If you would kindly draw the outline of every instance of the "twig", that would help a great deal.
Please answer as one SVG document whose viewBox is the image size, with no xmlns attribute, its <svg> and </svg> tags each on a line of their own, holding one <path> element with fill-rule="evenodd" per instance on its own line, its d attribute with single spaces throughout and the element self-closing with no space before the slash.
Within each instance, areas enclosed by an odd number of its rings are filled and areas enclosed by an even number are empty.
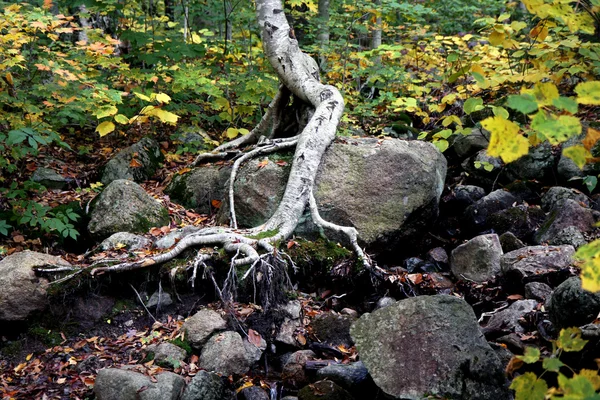
<svg viewBox="0 0 600 400">
<path fill-rule="evenodd" d="M 132 284 L 129 284 L 130 286 L 136 294 L 139 300 L 143 307 L 152 319 L 156 322 L 158 322 L 157 320 L 148 309 L 144 303 L 141 297 L 138 292 L 133 286 Z"/>
</svg>

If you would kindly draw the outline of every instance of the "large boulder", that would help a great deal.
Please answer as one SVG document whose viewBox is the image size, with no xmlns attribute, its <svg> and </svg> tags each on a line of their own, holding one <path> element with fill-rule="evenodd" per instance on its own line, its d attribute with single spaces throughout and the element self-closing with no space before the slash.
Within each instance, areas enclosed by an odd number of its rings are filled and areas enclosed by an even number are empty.
<svg viewBox="0 0 600 400">
<path fill-rule="evenodd" d="M 142 182 L 148 179 L 154 174 L 160 163 L 164 158 L 159 145 L 155 140 L 148 138 L 143 138 L 138 142 L 124 149 L 115 155 L 105 166 L 102 174 L 101 181 L 105 186 L 116 180 L 121 179 L 126 179 L 138 182 Z"/>
<path fill-rule="evenodd" d="M 70 264 L 61 258 L 42 253 L 27 250 L 10 255 L 0 261 L 0 320 L 17 321 L 25 320 L 32 312 L 41 311 L 46 307 L 47 303 L 46 291 L 48 287 L 48 281 L 35 275 L 33 268 L 46 265 L 60 265 L 69 266 Z"/>
<path fill-rule="evenodd" d="M 189 208 L 193 208 L 198 212 L 204 214 L 209 214 L 217 210 L 213 205 L 217 205 L 227 197 L 228 189 L 227 184 L 232 168 L 220 166 L 210 165 L 194 169 L 188 173 L 174 176 L 171 182 L 165 190 L 172 200 Z"/>
<path fill-rule="evenodd" d="M 565 279 L 564 274 L 569 274 L 568 270 L 571 265 L 575 249 L 569 245 L 564 245 L 560 246 L 531 246 L 512 251 L 503 255 L 501 259 L 501 270 L 503 277 L 503 285 L 509 290 L 523 291 L 525 284 L 532 282 L 557 283 Z"/>
<path fill-rule="evenodd" d="M 560 241 L 565 234 L 565 230 L 569 230 L 573 231 L 573 227 L 581 233 L 590 231 L 594 228 L 596 223 L 600 218 L 600 213 L 596 211 L 583 206 L 576 200 L 569 199 L 565 199 L 552 209 L 543 225 L 539 228 L 534 237 L 535 243 L 540 244 L 544 243 L 557 244 L 557 239 Z"/>
<path fill-rule="evenodd" d="M 171 372 L 164 372 L 157 375 L 154 381 L 149 377 L 140 373 L 125 369 L 109 368 L 98 371 L 94 387 L 94 392 L 98 400 L 178 400 L 185 385 L 185 380 L 180 376 Z"/>
<path fill-rule="evenodd" d="M 510 395 L 507 389 L 502 365 L 497 355 L 484 339 L 472 309 L 465 301 L 452 296 L 436 295 L 409 298 L 369 314 L 363 314 L 352 327 L 351 333 L 361 358 L 378 387 L 391 396 L 402 399 L 422 399 L 429 395 L 454 399 L 485 399 L 494 400 L 509 399 Z"/>
<path fill-rule="evenodd" d="M 476 233 L 478 233 L 489 229 L 488 222 L 488 218 L 494 214 L 500 211 L 511 207 L 518 201 L 516 197 L 510 193 L 500 189 L 498 189 L 490 193 L 473 204 L 467 207 L 463 215 L 463 223 L 465 230 Z"/>
<path fill-rule="evenodd" d="M 595 320 L 600 312 L 600 293 L 592 293 L 585 290 L 581 287 L 581 279 L 577 277 L 571 277 L 558 286 L 551 295 L 548 306 L 548 310 L 550 318 L 555 325 L 560 329 L 575 326 L 582 326 Z"/>
<path fill-rule="evenodd" d="M 424 227 L 437 216 L 439 199 L 443 188 L 447 165 L 445 158 L 435 147 L 428 143 L 418 141 L 382 140 L 372 138 L 344 139 L 333 143 L 325 154 L 317 175 L 314 193 L 322 218 L 338 224 L 354 226 L 359 231 L 361 244 L 373 251 L 390 250 L 405 240 L 416 239 L 415 234 L 423 232 Z M 266 164 L 261 160 L 251 160 L 240 169 L 235 184 L 236 217 L 240 226 L 258 226 L 274 213 L 284 191 L 291 160 L 280 155 L 272 155 Z M 209 177 L 223 173 L 202 167 L 177 179 L 172 185 L 171 198 L 178 199 L 184 197 L 202 199 L 204 205 L 211 199 L 225 199 L 226 190 L 218 185 L 225 185 L 223 178 Z M 306 222 L 298 229 L 302 234 L 314 230 L 310 216 L 306 216 Z"/>
<path fill-rule="evenodd" d="M 141 186 L 129 180 L 116 180 L 106 187 L 104 191 L 95 199 L 88 228 L 91 235 L 97 238 L 103 239 L 117 232 L 146 233 L 150 228 L 163 226 L 169 224 L 169 217 L 167 209 L 145 192 Z"/>
</svg>

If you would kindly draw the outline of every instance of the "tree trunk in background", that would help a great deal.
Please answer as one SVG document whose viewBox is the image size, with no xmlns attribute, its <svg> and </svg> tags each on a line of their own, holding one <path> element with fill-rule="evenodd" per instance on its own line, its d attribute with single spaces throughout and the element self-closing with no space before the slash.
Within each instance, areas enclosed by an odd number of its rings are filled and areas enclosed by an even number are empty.
<svg viewBox="0 0 600 400">
<path fill-rule="evenodd" d="M 375 25 L 372 31 L 372 35 L 371 48 L 373 50 L 377 49 L 382 43 L 382 28 L 381 5 L 381 0 L 374 0 L 375 7 L 378 11 L 376 18 Z M 377 57 L 376 63 L 380 63 L 380 57 Z"/>
<path fill-rule="evenodd" d="M 319 59 L 319 64 L 322 71 L 326 68 L 326 60 L 325 53 L 329 45 L 330 36 L 329 29 L 329 17 L 330 0 L 319 0 L 318 5 L 318 30 L 317 39 L 319 44 L 321 48 Z"/>
</svg>

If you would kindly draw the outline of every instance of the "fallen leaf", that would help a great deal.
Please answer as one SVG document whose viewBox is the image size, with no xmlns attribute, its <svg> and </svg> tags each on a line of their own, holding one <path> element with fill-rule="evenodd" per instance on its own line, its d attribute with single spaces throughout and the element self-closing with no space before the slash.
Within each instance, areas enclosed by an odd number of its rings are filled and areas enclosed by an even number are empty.
<svg viewBox="0 0 600 400">
<path fill-rule="evenodd" d="M 258 168 L 260 169 L 264 168 L 268 163 L 269 162 L 267 158 L 265 158 L 265 159 L 260 162 L 259 161 Z"/>
<path fill-rule="evenodd" d="M 288 250 L 295 246 L 297 243 L 295 241 L 291 240 L 289 240 L 287 244 L 287 248 Z"/>
<path fill-rule="evenodd" d="M 262 338 L 260 334 L 256 331 L 252 329 L 249 329 L 248 334 L 248 341 L 253 344 L 257 347 L 260 347 Z"/>
<path fill-rule="evenodd" d="M 13 241 L 16 243 L 21 243 L 25 241 L 25 240 L 24 236 L 20 235 L 17 235 L 13 237 Z"/>
<path fill-rule="evenodd" d="M 520 300 L 524 298 L 522 295 L 518 294 L 515 294 L 507 296 L 507 299 L 510 300 Z"/>
<path fill-rule="evenodd" d="M 218 200 L 212 200 L 211 203 L 211 205 L 215 208 L 219 209 L 221 207 L 222 203 L 222 201 Z"/>
<path fill-rule="evenodd" d="M 129 166 L 135 168 L 141 167 L 142 165 L 137 159 L 133 158 L 130 163 Z"/>
<path fill-rule="evenodd" d="M 286 166 L 289 164 L 286 161 L 280 160 L 275 163 L 279 166 Z"/>
<path fill-rule="evenodd" d="M 407 277 L 412 283 L 416 285 L 422 282 L 422 274 L 418 273 L 414 274 L 408 274 Z"/>
<path fill-rule="evenodd" d="M 305 346 L 307 342 L 305 337 L 302 333 L 298 333 L 296 336 L 296 339 L 300 345 Z"/>
</svg>

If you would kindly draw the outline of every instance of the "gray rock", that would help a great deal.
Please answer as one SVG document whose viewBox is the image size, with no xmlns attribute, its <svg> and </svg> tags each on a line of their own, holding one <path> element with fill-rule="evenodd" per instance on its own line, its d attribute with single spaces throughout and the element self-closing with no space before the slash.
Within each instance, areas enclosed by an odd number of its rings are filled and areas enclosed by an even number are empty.
<svg viewBox="0 0 600 400">
<path fill-rule="evenodd" d="M 494 182 L 497 178 L 504 165 L 500 158 L 493 157 L 488 155 L 485 149 L 484 149 L 464 160 L 461 164 L 462 168 L 466 172 L 481 185 L 488 186 L 492 186 Z M 491 170 L 487 170 L 486 167 L 489 169 L 491 165 Z"/>
<path fill-rule="evenodd" d="M 152 345 L 148 346 L 147 351 L 154 354 L 154 361 L 159 365 L 166 365 L 173 368 L 177 368 L 181 366 L 187 355 L 185 350 L 171 343 L 167 342 L 164 342 L 158 345 Z"/>
<path fill-rule="evenodd" d="M 215 373 L 207 371 L 200 370 L 193 378 L 186 388 L 180 400 L 234 400 L 234 395 L 227 390 L 221 377 Z"/>
<path fill-rule="evenodd" d="M 200 230 L 200 228 L 193 226 L 189 225 L 179 229 L 174 230 L 170 232 L 166 235 L 155 242 L 154 246 L 158 249 L 164 250 L 173 247 L 177 242 L 179 240 Z"/>
<path fill-rule="evenodd" d="M 343 308 L 340 312 L 341 315 L 345 315 L 355 319 L 358 318 L 358 313 L 356 310 L 349 308 L 345 307 L 347 308 Z"/>
<path fill-rule="evenodd" d="M 7 256 L 0 262 L 0 320 L 11 321 L 24 321 L 31 313 L 44 310 L 47 305 L 47 291 L 49 284 L 46 279 L 37 277 L 32 268 L 48 265 L 71 266 L 68 262 L 61 258 L 42 253 L 27 250 Z"/>
<path fill-rule="evenodd" d="M 239 392 L 238 396 L 238 400 L 270 400 L 269 394 L 263 389 L 259 386 L 251 386 L 245 388 Z"/>
<path fill-rule="evenodd" d="M 302 306 L 299 300 L 292 300 L 283 305 L 279 306 L 279 310 L 283 312 L 289 317 L 292 319 L 297 319 L 301 318 L 302 314 Z"/>
<path fill-rule="evenodd" d="M 442 191 L 446 172 L 446 160 L 436 148 L 428 143 L 417 141 L 406 142 L 394 139 L 380 141 L 373 138 L 358 139 L 344 139 L 331 145 L 324 156 L 316 180 L 314 193 L 323 219 L 339 224 L 354 226 L 360 233 L 361 245 L 369 247 L 372 251 L 392 251 L 392 248 L 409 240 L 417 240 L 416 235 L 423 232 L 425 226 L 437 216 L 439 199 Z M 283 192 L 291 162 L 282 166 L 271 160 L 261 169 L 258 164 L 261 160 L 253 160 L 242 166 L 235 183 L 236 215 L 240 226 L 254 226 L 262 224 L 274 212 Z M 168 189 L 172 199 L 183 198 L 225 199 L 225 179 L 208 178 L 216 174 L 202 167 L 173 183 L 173 189 Z M 316 231 L 311 219 L 308 215 L 298 228 L 299 233 L 306 234 Z M 175 192 L 186 192 L 180 196 Z M 212 184 L 205 184 L 208 179 Z M 175 183 L 179 189 L 175 190 Z"/>
<path fill-rule="evenodd" d="M 186 338 L 192 347 L 199 349 L 205 344 L 213 333 L 227 329 L 227 322 L 215 311 L 208 309 L 202 309 L 185 321 L 182 327 L 185 333 Z"/>
<path fill-rule="evenodd" d="M 153 227 L 160 227 L 169 224 L 169 217 L 167 209 L 146 193 L 142 187 L 129 180 L 116 180 L 109 184 L 105 189 L 95 200 L 91 214 L 91 219 L 87 229 L 93 237 L 102 239 L 118 232 L 144 233 Z"/>
<path fill-rule="evenodd" d="M 253 344 L 255 343 L 250 343 L 248 339 L 246 338 L 243 339 L 243 343 L 246 354 L 246 357 L 250 364 L 254 364 L 260 360 L 264 351 L 267 347 L 267 342 L 261 336 L 259 345 Z"/>
<path fill-rule="evenodd" d="M 313 334 L 323 343 L 329 344 L 335 346 L 344 345 L 342 346 L 350 347 L 354 344 L 350 335 L 350 327 L 356 318 L 354 318 L 338 314 L 333 311 L 329 311 L 318 315 L 314 318 L 311 324 L 313 330 Z"/>
<path fill-rule="evenodd" d="M 448 265 L 449 263 L 449 258 L 447 253 L 445 249 L 441 247 L 435 247 L 437 248 L 430 249 L 427 253 L 426 259 L 429 261 L 436 263 L 436 264 L 441 266 Z"/>
<path fill-rule="evenodd" d="M 463 158 L 468 157 L 482 150 L 485 150 L 489 144 L 490 132 L 479 129 L 473 129 L 470 135 L 457 135 L 456 139 L 453 144 L 454 149 L 459 158 Z"/>
<path fill-rule="evenodd" d="M 166 307 L 174 303 L 173 302 L 171 295 L 167 292 L 163 292 L 155 291 L 150 297 L 147 303 L 146 302 L 146 307 L 150 308 L 155 307 L 161 308 L 162 307 Z"/>
<path fill-rule="evenodd" d="M 559 207 L 563 204 L 565 200 L 569 199 L 584 204 L 589 207 L 591 205 L 591 201 L 588 196 L 577 190 L 572 188 L 562 187 L 558 186 L 554 186 L 549 189 L 543 196 L 541 202 L 543 210 L 549 211 L 552 209 Z"/>
<path fill-rule="evenodd" d="M 495 232 L 499 234 L 510 232 L 523 241 L 530 241 L 534 233 L 542 224 L 546 218 L 546 215 L 542 209 L 536 206 L 529 206 L 522 204 L 499 211 L 489 216 L 487 220 L 487 225 Z"/>
<path fill-rule="evenodd" d="M 522 180 L 544 180 L 553 177 L 553 171 L 555 163 L 555 157 L 551 143 L 545 142 L 535 147 L 530 148 L 528 154 L 507 165 L 508 178 L 511 180 L 521 179 Z"/>
<path fill-rule="evenodd" d="M 559 207 L 552 209 L 543 225 L 539 228 L 534 237 L 534 241 L 539 244 L 546 243 L 552 243 L 555 237 L 566 228 L 572 226 L 581 232 L 587 232 L 593 229 L 598 219 L 599 213 L 586 207 L 582 207 L 578 202 L 570 199 L 565 199 Z"/>
<path fill-rule="evenodd" d="M 109 368 L 98 371 L 94 387 L 94 392 L 98 400 L 177 400 L 185 385 L 185 380 L 180 376 L 171 372 L 165 372 L 161 373 L 156 376 L 156 382 L 152 382 L 149 377 L 137 372 L 123 369 Z"/>
<path fill-rule="evenodd" d="M 185 174 L 174 176 L 171 182 L 165 190 L 172 200 L 189 208 L 193 208 L 198 212 L 204 214 L 210 214 L 216 211 L 212 204 L 212 200 L 223 201 L 227 196 L 228 191 L 227 183 L 229 179 L 231 171 L 231 167 L 222 167 L 211 165 L 197 168 Z"/>
<path fill-rule="evenodd" d="M 391 297 L 385 296 L 379 299 L 376 304 L 375 309 L 376 310 L 390 306 L 396 303 L 398 301 L 397 300 Z"/>
<path fill-rule="evenodd" d="M 482 198 L 472 205 L 467 208 L 463 216 L 463 222 L 466 229 L 475 232 L 480 232 L 488 228 L 487 221 L 488 217 L 497 212 L 513 206 L 513 204 L 517 202 L 517 198 L 508 192 L 499 189 L 499 190 L 494 191 Z"/>
<path fill-rule="evenodd" d="M 528 299 L 533 299 L 541 302 L 545 302 L 550 296 L 552 292 L 552 288 L 548 285 L 542 282 L 530 282 L 524 285 L 525 297 Z"/>
<path fill-rule="evenodd" d="M 555 274 L 570 267 L 575 250 L 571 245 L 564 245 L 562 246 L 532 246 L 526 247 L 504 254 L 501 259 L 501 268 L 505 285 L 516 288 L 518 290 L 522 289 L 524 284 L 533 281 L 540 281 L 547 280 L 550 275 Z"/>
<path fill-rule="evenodd" d="M 333 382 L 328 380 L 322 380 L 302 388 L 298 393 L 298 400 L 353 400 L 354 398 L 350 393 Z"/>
<path fill-rule="evenodd" d="M 525 329 L 520 325 L 519 320 L 525 315 L 533 311 L 537 306 L 538 302 L 535 300 L 517 300 L 507 308 L 496 313 L 490 318 L 485 328 L 486 330 L 497 331 L 505 330 L 509 331 L 513 331 L 516 333 L 524 333 Z"/>
<path fill-rule="evenodd" d="M 557 232 L 548 242 L 553 245 L 570 245 L 574 247 L 574 248 L 578 248 L 588 243 L 584 236 L 578 228 L 574 226 L 567 226 L 567 227 Z"/>
<path fill-rule="evenodd" d="M 373 383 L 370 377 L 367 369 L 361 361 L 348 364 L 331 364 L 317 371 L 317 379 L 322 380 L 328 379 L 353 393 L 360 393 L 364 395 L 359 398 L 365 398 L 364 393 Z"/>
<path fill-rule="evenodd" d="M 210 337 L 202 349 L 199 362 L 198 367 L 227 376 L 236 374 L 240 375 L 248 372 L 252 364 L 246 352 L 246 348 L 241 337 L 237 332 L 231 331 L 224 331 L 226 332 L 217 333 Z"/>
<path fill-rule="evenodd" d="M 500 361 L 483 337 L 472 309 L 465 301 L 452 296 L 438 295 L 434 296 L 420 296 L 402 300 L 393 305 L 362 316 L 352 327 L 351 332 L 361 358 L 378 387 L 389 395 L 404 399 L 421 399 L 429 395 L 458 399 L 509 399 L 510 395 L 505 385 L 504 372 Z"/>
<path fill-rule="evenodd" d="M 275 338 L 275 341 L 289 346 L 296 347 L 300 347 L 300 343 L 296 339 L 295 332 L 299 329 L 303 327 L 302 321 L 298 319 L 292 319 L 284 316 L 284 319 L 280 325 Z"/>
<path fill-rule="evenodd" d="M 485 196 L 485 190 L 479 186 L 467 185 L 457 185 L 453 190 L 454 195 L 454 199 L 458 204 L 458 206 L 466 207 L 473 204 Z"/>
<path fill-rule="evenodd" d="M 285 385 L 292 388 L 299 388 L 309 383 L 309 379 L 304 368 L 307 361 L 316 359 L 316 354 L 310 350 L 301 350 L 295 352 L 288 358 L 283 367 L 281 377 Z"/>
<path fill-rule="evenodd" d="M 499 238 L 504 254 L 527 246 L 511 232 L 506 232 L 501 234 Z"/>
<path fill-rule="evenodd" d="M 153 139 L 147 138 L 143 138 L 139 142 L 124 149 L 115 155 L 106 165 L 102 174 L 101 181 L 105 186 L 116 180 L 125 179 L 137 182 L 143 182 L 152 176 L 164 158 L 160 150 L 159 144 Z M 140 165 L 135 167 L 131 164 Z"/>
<path fill-rule="evenodd" d="M 40 167 L 32 174 L 31 180 L 35 182 L 40 184 L 49 189 L 56 189 L 60 190 L 67 186 L 69 180 L 62 176 L 52 169 L 48 168 Z"/>
<path fill-rule="evenodd" d="M 142 249 L 148 247 L 152 244 L 152 241 L 142 236 L 133 234 L 128 232 L 117 232 L 106 239 L 100 244 L 100 248 L 104 251 L 116 249 L 123 247 L 129 250 L 137 250 Z"/>
<path fill-rule="evenodd" d="M 571 277 L 558 286 L 553 292 L 547 307 L 550 319 L 558 329 L 576 326 L 582 326 L 595 320 L 600 312 L 600 293 L 593 293 L 583 290 L 581 286 L 581 280 L 577 277 Z"/>
<path fill-rule="evenodd" d="M 451 268 L 454 275 L 458 278 L 465 278 L 473 281 L 480 282 L 488 281 L 500 272 L 500 259 L 503 253 L 499 239 L 496 234 L 487 234 L 478 236 L 459 246 L 452 251 L 451 256 Z"/>
</svg>

